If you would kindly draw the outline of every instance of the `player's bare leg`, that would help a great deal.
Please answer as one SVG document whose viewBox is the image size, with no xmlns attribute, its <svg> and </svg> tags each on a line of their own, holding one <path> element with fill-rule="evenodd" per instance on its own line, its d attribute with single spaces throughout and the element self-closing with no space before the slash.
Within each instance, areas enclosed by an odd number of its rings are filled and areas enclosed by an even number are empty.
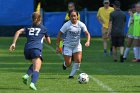
<svg viewBox="0 0 140 93">
<path fill-rule="evenodd" d="M 124 46 L 120 47 L 120 62 L 124 62 L 123 57 L 124 47 L 122 47 Z"/>
<path fill-rule="evenodd" d="M 35 83 L 36 83 L 39 77 L 39 73 L 41 66 L 42 62 L 41 58 L 37 57 L 39 58 L 36 58 L 32 60 L 33 66 L 33 72 L 31 81 L 30 88 L 34 90 L 37 90 L 36 86 L 35 88 Z"/>
<path fill-rule="evenodd" d="M 107 56 L 107 38 L 108 40 L 107 33 L 107 29 L 105 28 L 103 28 L 102 31 L 103 45 L 104 51 L 104 56 Z"/>
<path fill-rule="evenodd" d="M 72 67 L 72 70 L 69 76 L 69 79 L 73 79 L 75 74 L 77 70 L 79 70 L 80 65 L 82 57 L 82 52 L 78 52 L 73 54 L 74 59 L 74 63 Z"/>
<path fill-rule="evenodd" d="M 136 59 L 132 60 L 134 62 L 138 62 L 139 58 L 139 44 L 138 39 L 134 39 L 135 52 L 134 52 Z"/>
<path fill-rule="evenodd" d="M 113 54 L 114 62 L 117 62 L 117 49 L 114 45 L 113 47 Z"/>
<path fill-rule="evenodd" d="M 73 57 L 64 55 L 64 61 L 65 59 L 63 66 L 63 70 L 66 70 L 66 68 L 71 66 L 72 62 L 72 58 Z"/>
</svg>

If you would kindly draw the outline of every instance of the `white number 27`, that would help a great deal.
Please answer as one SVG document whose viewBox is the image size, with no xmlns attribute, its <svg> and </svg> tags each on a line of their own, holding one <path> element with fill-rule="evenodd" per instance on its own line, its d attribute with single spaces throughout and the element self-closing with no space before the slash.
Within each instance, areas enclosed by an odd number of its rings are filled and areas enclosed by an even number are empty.
<svg viewBox="0 0 140 93">
<path fill-rule="evenodd" d="M 42 30 L 39 28 L 29 28 L 29 35 L 34 36 L 32 35 L 38 36 L 40 31 Z"/>
</svg>

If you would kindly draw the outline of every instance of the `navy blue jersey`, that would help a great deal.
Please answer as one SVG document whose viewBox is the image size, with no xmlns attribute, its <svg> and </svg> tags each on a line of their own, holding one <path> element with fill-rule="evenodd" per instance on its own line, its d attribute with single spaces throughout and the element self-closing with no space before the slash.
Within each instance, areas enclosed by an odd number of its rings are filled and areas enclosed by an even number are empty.
<svg viewBox="0 0 140 93">
<path fill-rule="evenodd" d="M 43 44 L 43 39 L 44 35 L 46 37 L 48 37 L 47 29 L 42 25 L 38 25 L 40 26 L 33 26 L 25 28 L 25 32 L 27 40 L 27 43 L 25 45 L 25 49 L 33 49 L 34 48 L 42 50 L 43 47 L 42 42 Z"/>
</svg>

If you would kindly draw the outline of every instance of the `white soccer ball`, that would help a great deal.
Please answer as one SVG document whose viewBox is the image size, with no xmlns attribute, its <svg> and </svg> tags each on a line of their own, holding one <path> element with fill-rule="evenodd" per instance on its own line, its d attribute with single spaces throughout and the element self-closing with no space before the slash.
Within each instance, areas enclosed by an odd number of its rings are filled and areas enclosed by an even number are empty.
<svg viewBox="0 0 140 93">
<path fill-rule="evenodd" d="M 78 82 L 81 84 L 85 84 L 89 82 L 89 77 L 86 73 L 82 73 L 80 74 L 79 74 L 78 78 Z"/>
</svg>

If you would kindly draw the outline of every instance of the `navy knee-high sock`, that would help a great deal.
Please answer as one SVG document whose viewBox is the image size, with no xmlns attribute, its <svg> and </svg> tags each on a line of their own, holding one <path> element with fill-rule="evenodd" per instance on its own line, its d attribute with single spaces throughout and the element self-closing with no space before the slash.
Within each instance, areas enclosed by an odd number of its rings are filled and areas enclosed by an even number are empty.
<svg viewBox="0 0 140 93">
<path fill-rule="evenodd" d="M 33 71 L 31 82 L 33 83 L 37 83 L 35 82 L 37 81 L 39 76 L 39 72 L 35 71 Z"/>
<path fill-rule="evenodd" d="M 28 69 L 27 74 L 30 76 L 33 72 L 33 65 L 32 63 Z"/>
</svg>

